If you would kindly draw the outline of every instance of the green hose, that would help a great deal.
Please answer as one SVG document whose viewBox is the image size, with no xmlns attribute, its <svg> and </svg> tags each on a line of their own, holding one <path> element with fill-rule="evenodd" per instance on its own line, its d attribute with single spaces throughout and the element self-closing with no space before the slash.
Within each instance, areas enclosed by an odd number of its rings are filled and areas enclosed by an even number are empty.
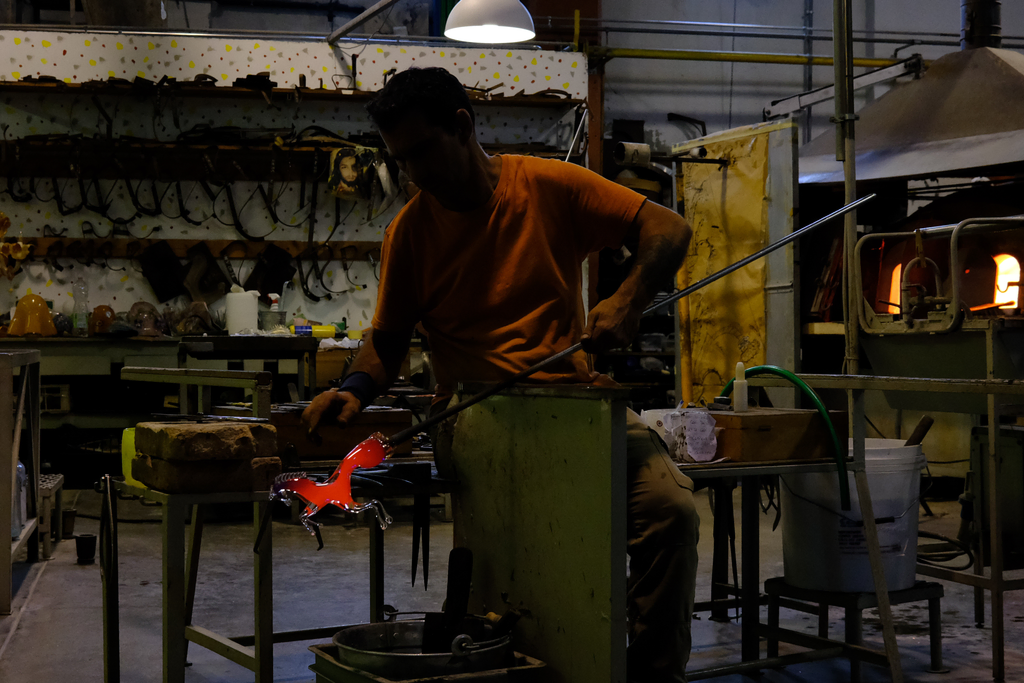
<svg viewBox="0 0 1024 683">
<path fill-rule="evenodd" d="M 843 448 L 827 410 L 818 395 L 804 382 L 792 372 L 773 365 L 764 365 L 750 368 L 745 370 L 745 376 L 773 375 L 786 379 L 797 387 L 812 401 L 818 412 L 824 419 L 831 435 L 839 477 L 840 501 L 841 509 L 848 512 L 851 508 L 848 479 L 845 460 L 849 449 Z M 721 392 L 719 398 L 727 397 L 732 391 L 734 380 L 730 379 Z"/>
</svg>

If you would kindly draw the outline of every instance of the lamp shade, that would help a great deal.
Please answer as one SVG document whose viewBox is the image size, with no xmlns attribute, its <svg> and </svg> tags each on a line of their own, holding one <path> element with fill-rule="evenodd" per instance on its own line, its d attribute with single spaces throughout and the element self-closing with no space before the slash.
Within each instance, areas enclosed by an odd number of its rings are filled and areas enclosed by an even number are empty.
<svg viewBox="0 0 1024 683">
<path fill-rule="evenodd" d="M 478 43 L 508 43 L 529 40 L 535 36 L 534 24 L 530 13 L 519 0 L 460 0 L 452 10 L 447 19 L 444 35 L 453 40 Z"/>
</svg>

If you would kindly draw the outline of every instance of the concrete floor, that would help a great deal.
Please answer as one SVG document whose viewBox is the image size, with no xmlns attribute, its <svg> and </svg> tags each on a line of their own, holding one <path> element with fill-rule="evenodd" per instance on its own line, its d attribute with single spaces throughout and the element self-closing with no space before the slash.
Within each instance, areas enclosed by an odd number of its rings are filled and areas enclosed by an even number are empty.
<svg viewBox="0 0 1024 683">
<path fill-rule="evenodd" d="M 49 562 L 16 565 L 14 614 L 0 618 L 0 681 L 5 683 L 98 682 L 103 681 L 100 571 L 98 565 L 78 566 L 73 542 L 62 542 Z M 274 523 L 275 581 L 275 629 L 285 630 L 368 621 L 367 570 L 367 529 L 336 516 L 324 531 L 325 549 L 318 553 L 312 536 L 282 520 Z M 159 509 L 122 502 L 120 515 L 138 523 L 120 523 L 120 563 L 122 681 L 144 683 L 161 681 L 160 600 L 160 550 Z M 898 606 L 894 609 L 905 681 L 927 683 L 981 682 L 991 680 L 991 624 L 979 629 L 974 626 L 972 592 L 966 587 L 948 583 L 942 604 L 944 659 L 950 673 L 928 674 L 929 659 L 926 604 Z M 206 525 L 194 623 L 230 635 L 252 633 L 250 523 L 242 519 L 245 510 L 230 510 Z M 447 553 L 451 545 L 451 526 L 442 522 L 431 525 L 431 588 L 410 587 L 411 523 L 401 520 L 386 533 L 386 601 L 405 611 L 439 609 L 444 596 Z M 694 620 L 693 670 L 738 661 L 740 644 L 738 624 L 710 622 L 703 613 Z M 1006 594 L 1006 681 L 1024 681 L 1024 593 Z M 198 683 L 232 683 L 254 680 L 251 673 L 198 647 L 191 646 L 186 680 Z M 849 680 L 849 664 L 843 660 L 831 660 L 764 672 L 762 681 L 792 683 Z M 308 666 L 314 660 L 305 642 L 275 646 L 275 682 L 312 682 Z M 771 532 L 772 516 L 761 517 L 761 580 L 782 574 L 781 532 Z M 701 564 L 697 600 L 709 597 L 712 519 L 705 492 L 696 495 L 702 520 Z M 934 518 L 922 518 L 922 527 L 950 535 L 955 528 L 960 507 L 953 502 L 933 502 Z M 782 625 L 816 634 L 816 617 L 783 609 Z M 865 612 L 866 644 L 881 649 L 881 630 L 875 611 Z M 82 515 L 98 513 L 98 495 L 86 491 L 79 493 L 77 508 Z M 864 664 L 863 681 L 889 681 L 886 670 Z M 75 531 L 96 533 L 97 521 L 79 516 Z M 842 637 L 842 613 L 832 609 L 832 636 Z M 737 683 L 748 679 L 735 675 L 714 680 Z"/>
</svg>

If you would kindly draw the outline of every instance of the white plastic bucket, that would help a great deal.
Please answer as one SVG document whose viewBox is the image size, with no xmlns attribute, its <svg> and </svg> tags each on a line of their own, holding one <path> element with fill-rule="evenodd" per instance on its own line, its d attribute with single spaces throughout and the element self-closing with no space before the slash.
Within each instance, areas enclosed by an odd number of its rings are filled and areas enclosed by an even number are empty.
<svg viewBox="0 0 1024 683">
<path fill-rule="evenodd" d="M 781 476 L 781 494 L 784 576 L 787 584 L 804 589 L 842 592 L 875 592 L 854 475 L 848 474 L 851 504 L 851 511 L 841 511 L 837 472 L 789 474 Z M 905 447 L 902 440 L 865 439 L 865 468 L 879 539 L 887 588 L 892 591 L 910 588 L 915 584 L 917 544 L 920 471 L 925 462 L 920 446 Z"/>
</svg>

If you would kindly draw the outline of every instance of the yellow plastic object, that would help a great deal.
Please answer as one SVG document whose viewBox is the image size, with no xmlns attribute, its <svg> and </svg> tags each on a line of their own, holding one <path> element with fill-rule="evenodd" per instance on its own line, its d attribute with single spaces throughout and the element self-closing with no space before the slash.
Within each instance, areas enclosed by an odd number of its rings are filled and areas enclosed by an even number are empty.
<svg viewBox="0 0 1024 683">
<path fill-rule="evenodd" d="M 14 316 L 9 327 L 8 334 L 12 336 L 38 335 L 43 336 L 55 336 L 57 332 L 53 322 L 51 313 L 45 301 L 41 296 L 34 294 L 28 294 L 21 298 L 17 304 Z"/>
<path fill-rule="evenodd" d="M 123 430 L 122 437 L 121 451 L 122 461 L 122 472 L 126 483 L 132 486 L 143 488 L 147 487 L 132 477 L 131 470 L 131 464 L 136 454 L 135 443 L 135 428 L 127 428 Z"/>
<path fill-rule="evenodd" d="M 312 325 L 312 336 L 320 338 L 334 338 L 337 329 L 332 325 Z"/>
<path fill-rule="evenodd" d="M 363 335 L 363 330 L 353 329 L 347 331 L 347 335 L 349 339 L 358 340 L 362 339 Z"/>
</svg>

